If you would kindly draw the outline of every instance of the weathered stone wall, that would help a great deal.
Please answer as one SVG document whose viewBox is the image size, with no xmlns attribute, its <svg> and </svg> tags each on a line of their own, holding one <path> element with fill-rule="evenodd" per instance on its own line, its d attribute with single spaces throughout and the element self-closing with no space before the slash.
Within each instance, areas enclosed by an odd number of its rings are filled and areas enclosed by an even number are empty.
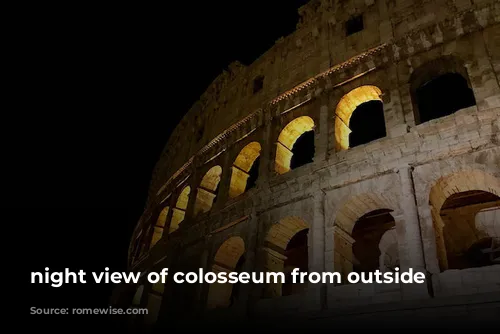
<svg viewBox="0 0 500 334">
<path fill-rule="evenodd" d="M 212 313 L 304 313 L 349 306 L 441 299 L 458 295 L 500 291 L 499 266 L 440 271 L 434 206 L 453 191 L 484 190 L 500 196 L 500 4 L 495 1 L 325 1 L 313 1 L 301 9 L 302 18 L 296 32 L 277 42 L 275 46 L 248 67 L 232 64 L 232 70 L 219 76 L 174 132 L 160 161 L 152 185 L 149 203 L 134 235 L 152 225 L 164 207 L 174 208 L 180 192 L 189 184 L 191 191 L 184 221 L 174 233 L 166 233 L 153 248 L 131 263 L 131 270 L 144 271 L 164 266 L 182 271 L 211 270 L 219 247 L 231 237 L 241 237 L 245 247 L 244 271 L 248 272 L 283 268 L 283 259 L 275 250 L 290 231 L 308 228 L 308 269 L 317 272 L 343 270 L 352 251 L 352 229 L 359 218 L 374 210 L 388 209 L 394 219 L 400 268 L 426 272 L 429 285 L 361 285 L 311 284 L 299 294 L 274 298 L 262 298 L 269 287 L 243 285 L 237 302 L 228 310 L 213 310 Z M 366 85 L 376 86 L 381 92 L 387 136 L 354 148 L 340 149 L 336 138 L 339 102 L 349 91 Z M 477 105 L 462 109 L 451 115 L 419 124 L 415 118 L 414 81 L 425 79 L 426 71 L 437 72 L 448 67 L 465 75 Z M 275 161 L 280 133 L 292 120 L 308 115 L 314 122 L 315 157 L 313 162 L 283 174 L 276 172 Z M 244 146 L 256 141 L 262 146 L 257 186 L 234 198 L 229 197 L 232 165 Z M 204 312 L 211 291 L 206 285 L 166 286 L 162 309 L 176 309 L 176 314 L 196 314 Z M 221 166 L 222 172 L 216 200 L 210 211 L 194 216 L 194 207 L 198 188 L 206 172 L 215 166 Z M 361 12 L 364 19 L 364 30 L 345 38 L 345 20 Z M 263 90 L 252 94 L 253 78 L 264 75 Z M 122 287 L 120 291 L 128 291 L 136 287 Z M 270 292 L 282 291 L 276 285 Z M 290 224 L 280 229 L 285 220 Z"/>
<path fill-rule="evenodd" d="M 193 155 L 205 145 L 230 126 L 284 92 L 312 77 L 369 49 L 384 43 L 402 40 L 410 53 L 419 49 L 421 43 L 427 49 L 433 44 L 433 40 L 445 40 L 451 34 L 464 34 L 470 26 L 487 22 L 492 12 L 483 10 L 470 11 L 495 1 L 481 1 L 477 3 L 469 1 L 440 1 L 313 1 L 301 10 L 303 21 L 295 32 L 281 39 L 267 52 L 248 67 L 235 62 L 216 79 L 189 112 L 174 132 L 158 165 L 153 186 L 156 190 Z M 365 29 L 358 33 L 345 37 L 345 23 L 352 15 L 363 14 Z M 264 89 L 253 95 L 253 79 L 260 75 L 264 76 Z M 497 34 L 491 29 L 484 32 L 493 44 L 498 44 Z M 445 23 L 448 18 L 452 20 L 452 29 L 448 32 Z M 459 15 L 465 15 L 465 19 L 454 21 Z M 400 46 L 395 45 L 396 53 L 406 50 L 397 50 Z M 498 68 L 498 55 L 494 61 Z"/>
</svg>

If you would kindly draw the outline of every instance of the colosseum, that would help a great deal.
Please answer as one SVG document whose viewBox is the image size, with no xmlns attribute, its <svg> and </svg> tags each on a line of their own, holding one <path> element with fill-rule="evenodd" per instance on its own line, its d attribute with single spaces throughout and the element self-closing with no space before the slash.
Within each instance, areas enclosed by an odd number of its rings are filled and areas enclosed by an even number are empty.
<svg viewBox="0 0 500 334">
<path fill-rule="evenodd" d="M 148 315 L 126 318 L 130 328 L 182 328 L 213 320 L 219 328 L 230 319 L 239 322 L 277 324 L 277 328 L 304 323 L 322 329 L 345 324 L 362 324 L 374 319 L 388 324 L 400 319 L 413 319 L 416 323 L 444 319 L 497 319 L 500 323 L 500 2 L 495 0 L 312 0 L 299 9 L 300 19 L 294 32 L 277 40 L 273 47 L 248 66 L 235 61 L 215 79 L 174 130 L 153 173 L 146 206 L 130 242 L 129 271 L 143 273 L 138 285 L 126 284 L 116 287 L 112 299 L 113 306 L 148 308 Z M 150 284 L 144 274 L 169 267 L 169 278 L 176 272 L 282 272 L 288 275 L 295 267 L 304 272 L 338 272 L 344 277 L 353 272 L 412 270 L 425 273 L 425 284 L 282 283 L 264 284 L 174 284 L 171 279 L 164 284 Z"/>
</svg>

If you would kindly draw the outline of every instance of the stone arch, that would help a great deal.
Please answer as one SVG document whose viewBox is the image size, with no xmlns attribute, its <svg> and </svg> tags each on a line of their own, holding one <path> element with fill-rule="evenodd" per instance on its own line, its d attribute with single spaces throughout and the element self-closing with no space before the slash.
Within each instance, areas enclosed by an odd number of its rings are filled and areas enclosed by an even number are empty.
<svg viewBox="0 0 500 334">
<path fill-rule="evenodd" d="M 264 251 L 265 259 L 264 266 L 267 271 L 272 272 L 284 272 L 286 276 L 294 268 L 298 268 L 300 272 L 308 272 L 308 245 L 307 238 L 310 225 L 301 218 L 294 216 L 290 216 L 282 219 L 277 223 L 272 225 L 265 236 L 264 241 Z M 290 278 L 286 278 L 285 283 L 279 282 L 269 284 L 265 292 L 265 297 L 273 297 L 298 293 L 304 288 L 304 285 L 290 283 Z"/>
<path fill-rule="evenodd" d="M 224 241 L 215 254 L 212 267 L 212 271 L 217 274 L 221 272 L 231 273 L 230 272 L 240 271 L 244 260 L 245 246 L 244 240 L 238 236 L 233 236 Z M 208 309 L 219 308 L 225 308 L 231 305 L 231 304 L 235 286 L 230 283 L 214 283 L 209 286 L 207 305 Z"/>
<path fill-rule="evenodd" d="M 349 273 L 354 271 L 359 272 L 370 272 L 380 269 L 381 261 L 381 257 L 384 256 L 384 252 L 389 250 L 389 245 L 386 244 L 390 235 L 385 235 L 390 231 L 395 229 L 395 220 L 392 214 L 395 208 L 388 199 L 383 196 L 372 193 L 363 193 L 358 195 L 348 198 L 343 204 L 337 213 L 334 224 L 334 265 L 335 271 L 339 272 L 345 279 Z M 348 280 L 342 279 L 345 283 Z"/>
<path fill-rule="evenodd" d="M 380 251 L 379 266 L 380 270 L 384 272 L 388 271 L 392 271 L 393 268 L 401 266 L 400 265 L 398 247 L 397 233 L 395 228 L 392 228 L 384 233 L 380 240 L 379 246 L 378 247 Z"/>
<path fill-rule="evenodd" d="M 394 204 L 382 195 L 379 195 L 371 192 L 361 193 L 361 194 L 352 196 L 345 200 L 336 215 L 334 224 L 347 233 L 351 234 L 355 224 L 360 218 L 373 211 L 380 209 L 393 208 Z"/>
<path fill-rule="evenodd" d="M 476 104 L 474 95 L 471 84 L 464 61 L 458 57 L 453 55 L 446 55 L 429 61 L 419 66 L 411 75 L 409 80 L 410 88 L 410 94 L 412 102 L 414 114 L 415 124 L 420 124 L 431 120 L 449 115 L 459 110 Z M 429 103 L 425 102 L 429 93 L 436 94 L 439 98 L 429 99 Z M 451 93 L 446 93 L 445 87 L 450 87 L 450 81 L 453 85 Z M 429 104 L 435 106 L 433 111 Z"/>
<path fill-rule="evenodd" d="M 140 284 L 136 289 L 132 298 L 131 304 L 130 308 L 134 309 L 138 309 L 143 307 L 142 301 L 144 292 L 144 285 Z M 128 317 L 127 322 L 129 327 L 132 328 L 143 325 L 137 321 L 140 319 L 138 314 L 134 312 L 127 316 Z"/>
<path fill-rule="evenodd" d="M 144 317 L 144 321 L 145 325 L 150 326 L 154 325 L 157 321 L 159 316 L 164 294 L 165 285 L 160 281 L 157 283 L 151 284 L 151 288 L 147 296 L 147 301 L 146 308 L 148 312 Z"/>
<path fill-rule="evenodd" d="M 170 210 L 170 206 L 165 206 L 162 210 L 158 216 L 158 217 L 153 230 L 153 234 L 150 246 L 150 249 L 154 247 L 158 241 L 162 238 L 164 230 L 168 216 Z"/>
<path fill-rule="evenodd" d="M 350 147 L 350 136 L 352 132 L 350 126 L 351 118 L 355 112 L 360 111 L 364 114 L 360 116 L 362 117 L 366 115 L 365 111 L 361 111 L 362 107 L 373 101 L 381 104 L 380 110 L 377 108 L 369 108 L 368 112 L 376 114 L 375 120 L 381 121 L 383 136 L 385 136 L 385 119 L 383 113 L 383 107 L 382 92 L 378 87 L 370 85 L 366 85 L 353 89 L 342 97 L 337 105 L 335 112 L 335 147 L 337 151 L 346 150 Z M 378 133 L 369 141 L 381 138 Z"/>
<path fill-rule="evenodd" d="M 298 140 L 305 135 L 310 133 L 314 134 L 315 124 L 313 119 L 308 116 L 303 116 L 296 118 L 286 125 L 280 133 L 277 143 L 275 163 L 275 169 L 278 174 L 283 174 L 293 169 L 292 160 L 294 157 L 294 147 Z M 312 145 L 312 151 L 308 152 L 312 158 L 314 155 L 314 139 Z M 308 162 L 310 162 L 307 158 L 303 158 Z"/>
<path fill-rule="evenodd" d="M 172 217 L 170 226 L 169 233 L 176 231 L 179 227 L 180 224 L 184 221 L 191 191 L 191 186 L 185 186 L 179 195 L 174 208 L 173 209 Z"/>
<path fill-rule="evenodd" d="M 137 307 L 141 305 L 142 297 L 144 290 L 144 285 L 142 284 L 138 286 L 134 294 L 132 301 L 132 306 L 133 306 Z"/>
<path fill-rule="evenodd" d="M 253 181 L 257 178 L 261 151 L 261 145 L 257 142 L 251 142 L 244 147 L 239 153 L 234 162 L 232 168 L 229 192 L 229 197 L 234 198 L 240 195 L 253 186 Z"/>
<path fill-rule="evenodd" d="M 486 209 L 493 209 L 500 206 L 500 179 L 488 173 L 478 170 L 466 170 L 447 175 L 438 179 L 431 188 L 429 195 L 429 201 L 436 238 L 436 248 L 440 270 L 445 271 L 449 269 L 463 269 L 473 267 L 478 267 L 493 264 L 487 260 L 493 252 L 496 239 L 478 228 L 476 223 L 478 213 Z M 486 254 L 483 258 L 482 254 Z"/>
<path fill-rule="evenodd" d="M 202 213 L 210 211 L 217 196 L 219 184 L 221 179 L 222 171 L 221 166 L 217 165 L 208 170 L 201 181 L 197 191 L 196 199 L 195 203 L 194 214 Z"/>
</svg>

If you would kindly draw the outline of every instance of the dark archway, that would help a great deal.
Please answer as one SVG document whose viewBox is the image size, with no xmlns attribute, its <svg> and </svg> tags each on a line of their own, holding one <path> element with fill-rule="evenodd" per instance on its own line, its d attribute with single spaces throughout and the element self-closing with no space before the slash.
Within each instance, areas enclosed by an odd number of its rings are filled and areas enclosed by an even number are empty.
<svg viewBox="0 0 500 334">
<path fill-rule="evenodd" d="M 363 103 L 356 108 L 351 116 L 349 126 L 350 130 L 352 131 L 349 135 L 349 146 L 350 148 L 365 144 L 378 139 L 382 138 L 386 136 L 386 130 L 384 114 L 383 102 L 378 100 L 372 100 Z"/>
<path fill-rule="evenodd" d="M 252 188 L 256 187 L 256 182 L 258 178 L 259 174 L 260 159 L 260 155 L 253 163 L 252 167 L 251 167 L 249 172 L 249 176 L 247 180 L 245 191 L 247 191 Z"/>
<path fill-rule="evenodd" d="M 422 123 L 435 119 L 450 115 L 461 109 L 476 105 L 475 98 L 472 89 L 468 87 L 467 81 L 463 76 L 458 73 L 447 73 L 424 83 L 416 89 L 416 97 L 419 114 L 419 122 Z"/>
<path fill-rule="evenodd" d="M 381 256 L 380 243 L 382 238 L 385 233 L 395 228 L 395 222 L 390 209 L 377 209 L 366 214 L 357 220 L 352 232 L 352 236 L 355 241 L 352 248 L 353 256 L 353 271 L 358 272 L 373 272 L 380 268 L 380 254 Z"/>
<path fill-rule="evenodd" d="M 286 259 L 284 262 L 284 270 L 287 277 L 284 284 L 282 286 L 282 294 L 283 296 L 295 294 L 301 291 L 305 288 L 306 283 L 302 284 L 298 283 L 292 283 L 291 273 L 294 268 L 298 268 L 300 272 L 308 272 L 308 235 L 309 229 L 304 229 L 293 236 L 286 248 L 285 253 Z"/>
<path fill-rule="evenodd" d="M 231 292 L 230 301 L 230 306 L 234 305 L 240 296 L 240 290 L 241 284 L 242 283 L 238 282 L 234 284 Z M 243 272 L 243 267 L 245 263 L 245 257 L 243 254 L 238 261 L 235 268 L 235 272 L 239 272 L 237 273 Z"/>
<path fill-rule="evenodd" d="M 291 160 L 290 167 L 292 170 L 307 164 L 313 162 L 315 152 L 314 137 L 314 131 L 312 130 L 304 133 L 298 138 L 293 147 L 292 150 L 293 155 Z"/>
</svg>

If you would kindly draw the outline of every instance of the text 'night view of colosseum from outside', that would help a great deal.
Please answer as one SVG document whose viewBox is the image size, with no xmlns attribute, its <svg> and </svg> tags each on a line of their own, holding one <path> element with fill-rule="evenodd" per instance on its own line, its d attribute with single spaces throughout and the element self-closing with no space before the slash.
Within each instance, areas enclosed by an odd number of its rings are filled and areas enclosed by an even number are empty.
<svg viewBox="0 0 500 334">
<path fill-rule="evenodd" d="M 498 315 L 500 296 L 500 3 L 496 0 L 312 0 L 299 9 L 300 19 L 295 32 L 276 41 L 275 45 L 247 67 L 236 61 L 218 76 L 177 126 L 158 161 L 152 180 L 147 205 L 130 241 L 129 271 L 145 273 L 169 268 L 170 277 L 175 271 L 192 272 L 290 272 L 295 268 L 308 272 L 339 272 L 343 277 L 352 272 L 412 270 L 425 273 L 427 284 L 177 284 L 149 284 L 144 275 L 138 284 L 117 286 L 111 303 L 124 307 L 147 307 L 150 314 L 126 319 L 133 328 L 147 328 L 190 319 L 241 319 L 300 318 L 319 323 L 354 322 L 372 318 L 391 319 L 399 314 L 422 320 L 438 312 L 458 318 Z"/>
</svg>

